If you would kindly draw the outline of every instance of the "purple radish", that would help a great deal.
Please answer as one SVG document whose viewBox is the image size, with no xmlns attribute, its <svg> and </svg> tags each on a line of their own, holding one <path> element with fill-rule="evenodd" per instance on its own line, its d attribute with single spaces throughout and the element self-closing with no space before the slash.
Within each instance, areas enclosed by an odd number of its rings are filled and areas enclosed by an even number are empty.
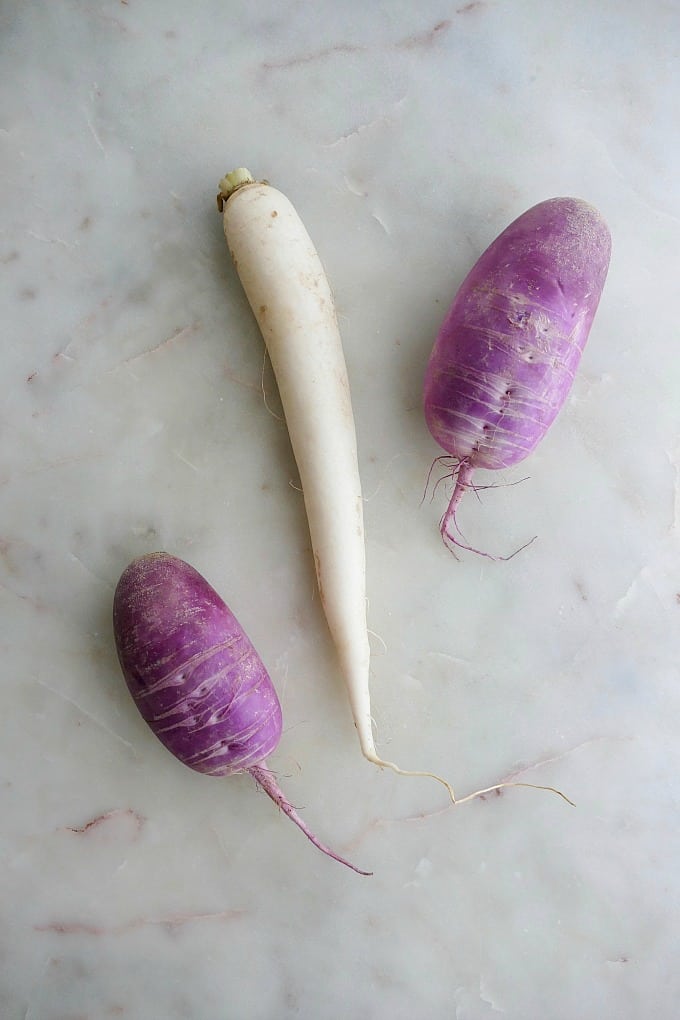
<svg viewBox="0 0 680 1020">
<path fill-rule="evenodd" d="M 134 560 L 124 571 L 115 590 L 113 612 L 114 633 L 119 660 L 129 689 L 142 716 L 165 747 L 184 764 L 196 771 L 218 777 L 246 771 L 320 851 L 360 874 L 369 876 L 320 842 L 290 804 L 266 763 L 266 757 L 276 749 L 282 733 L 282 709 L 270 678 L 260 658 L 232 612 L 205 579 L 191 565 L 165 552 L 155 552 Z"/>
<path fill-rule="evenodd" d="M 563 406 L 571 387 L 600 299 L 609 266 L 611 247 L 610 233 L 598 210 L 576 198 L 553 198 L 532 207 L 507 227 L 480 257 L 461 286 L 440 329 L 427 367 L 424 389 L 424 407 L 427 424 L 435 440 L 453 459 L 455 484 L 449 505 L 441 520 L 440 531 L 446 544 L 470 549 L 456 537 L 456 509 L 477 468 L 496 470 L 508 468 L 522 461 L 538 444 Z"/>
</svg>

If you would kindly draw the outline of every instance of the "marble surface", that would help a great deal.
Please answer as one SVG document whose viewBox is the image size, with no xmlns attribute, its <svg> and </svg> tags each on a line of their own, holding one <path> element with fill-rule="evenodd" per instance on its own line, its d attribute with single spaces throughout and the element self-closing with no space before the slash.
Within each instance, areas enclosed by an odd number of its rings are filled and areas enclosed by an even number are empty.
<svg viewBox="0 0 680 1020">
<path fill-rule="evenodd" d="M 680 366 L 676 307 L 680 211 L 680 9 L 676 2 L 471 2 L 183 4 L 153 0 L 11 0 L 1 6 L 2 286 L 5 297 L 0 384 L 0 627 L 3 709 L 0 718 L 0 1016 L 5 1020 L 368 1018 L 372 1020 L 584 1020 L 675 1016 L 678 993 L 680 641 Z M 437 535 L 445 488 L 420 503 L 435 447 L 420 406 L 424 365 L 447 304 L 476 256 L 510 220 L 536 201 L 559 194 L 580 195 L 603 210 L 615 242 L 610 275 L 576 384 L 557 423 L 530 459 L 461 507 L 465 535 L 484 549 L 505 554 L 535 534 L 538 540 L 509 563 L 448 554 Z M 577 803 L 573 809 L 551 794 L 519 788 L 451 810 L 436 783 L 378 772 L 361 758 L 318 600 L 301 497 L 271 369 L 227 252 L 213 198 L 220 175 L 241 163 L 273 182 L 295 202 L 323 258 L 336 295 L 353 395 L 365 497 L 375 720 L 379 749 L 407 766 L 440 770 L 466 792 L 508 777 L 559 786 Z M 273 763 L 289 795 L 321 837 L 375 875 L 362 879 L 316 852 L 245 776 L 217 781 L 189 772 L 152 738 L 128 697 L 114 653 L 110 621 L 113 587 L 130 558 L 158 547 L 177 554 L 201 570 L 232 606 L 268 665 L 282 700 L 286 731 Z"/>
</svg>

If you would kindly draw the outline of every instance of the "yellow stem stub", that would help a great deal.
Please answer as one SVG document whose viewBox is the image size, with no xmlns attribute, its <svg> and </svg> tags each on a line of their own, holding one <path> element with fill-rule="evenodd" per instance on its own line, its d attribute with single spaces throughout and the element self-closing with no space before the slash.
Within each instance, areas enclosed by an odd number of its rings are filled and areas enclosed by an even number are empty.
<svg viewBox="0 0 680 1020">
<path fill-rule="evenodd" d="M 218 187 L 217 203 L 219 211 L 221 212 L 226 201 L 235 191 L 244 186 L 250 184 L 255 183 L 251 173 L 248 169 L 241 167 L 235 169 L 223 177 L 220 181 Z"/>
</svg>

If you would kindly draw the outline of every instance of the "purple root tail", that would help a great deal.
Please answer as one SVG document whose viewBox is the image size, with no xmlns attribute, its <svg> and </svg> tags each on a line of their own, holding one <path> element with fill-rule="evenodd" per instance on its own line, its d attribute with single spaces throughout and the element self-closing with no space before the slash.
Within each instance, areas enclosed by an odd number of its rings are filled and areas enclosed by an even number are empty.
<svg viewBox="0 0 680 1020">
<path fill-rule="evenodd" d="M 454 470 L 455 486 L 448 507 L 440 522 L 440 532 L 445 543 L 449 546 L 449 542 L 458 547 L 466 548 L 454 536 L 453 531 L 459 531 L 456 521 L 456 511 L 464 493 L 470 486 L 473 470 L 468 462 L 462 461 Z"/>
<path fill-rule="evenodd" d="M 508 556 L 497 556 L 476 548 L 464 543 L 457 537 L 461 532 L 456 520 L 456 512 L 465 491 L 471 488 L 475 488 L 471 483 L 473 469 L 469 462 L 463 460 L 454 468 L 453 475 L 455 482 L 454 489 L 448 507 L 443 516 L 440 523 L 440 532 L 443 540 L 448 549 L 455 555 L 455 549 L 465 550 L 495 561 L 508 561 L 529 546 L 535 539 L 536 535 Z"/>
<path fill-rule="evenodd" d="M 305 835 L 315 847 L 334 860 L 346 866 L 358 874 L 365 876 L 371 876 L 373 872 L 363 871 L 336 853 L 320 841 L 311 831 L 290 803 L 280 788 L 272 772 L 265 767 L 267 763 L 263 762 L 261 765 L 252 767 L 247 770 L 257 783 L 270 798 Z"/>
</svg>

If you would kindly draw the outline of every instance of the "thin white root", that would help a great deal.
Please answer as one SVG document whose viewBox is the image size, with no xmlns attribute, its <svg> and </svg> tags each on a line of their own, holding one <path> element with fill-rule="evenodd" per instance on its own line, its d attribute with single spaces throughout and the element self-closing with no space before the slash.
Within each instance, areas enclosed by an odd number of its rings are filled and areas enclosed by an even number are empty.
<svg viewBox="0 0 680 1020">
<path fill-rule="evenodd" d="M 385 641 L 380 634 L 369 628 L 368 631 L 369 636 L 373 636 L 382 646 L 385 654 L 387 654 L 388 649 Z"/>
<path fill-rule="evenodd" d="M 477 791 L 459 799 L 454 798 L 454 804 L 460 805 L 471 800 L 489 793 L 509 787 L 525 787 L 554 793 L 571 806 L 576 807 L 575 803 L 562 792 L 556 788 L 550 786 L 516 781 L 506 781 Z"/>
<path fill-rule="evenodd" d="M 285 418 L 277 414 L 269 405 L 267 400 L 267 396 L 264 379 L 267 361 L 267 353 L 266 348 L 264 349 L 260 385 L 265 408 L 274 419 L 280 422 L 285 422 Z"/>
<path fill-rule="evenodd" d="M 377 754 L 373 754 L 364 750 L 364 756 L 374 764 L 382 768 L 388 768 L 400 775 L 409 776 L 433 778 L 445 787 L 448 792 L 453 805 L 458 806 L 489 793 L 512 787 L 524 787 L 554 793 L 571 806 L 575 807 L 574 802 L 558 789 L 550 786 L 517 781 L 505 781 L 476 791 L 461 798 L 457 798 L 453 787 L 448 781 L 433 773 L 426 771 L 419 771 L 405 770 L 399 767 L 394 763 L 381 759 Z"/>
<path fill-rule="evenodd" d="M 380 758 L 377 754 L 373 754 L 363 750 L 364 757 L 371 762 L 381 768 L 388 768 L 397 774 L 404 776 L 423 777 L 432 778 L 444 786 L 447 790 L 453 804 L 457 803 L 453 787 L 443 778 L 433 773 L 426 771 L 405 770 L 393 763 Z"/>
</svg>

